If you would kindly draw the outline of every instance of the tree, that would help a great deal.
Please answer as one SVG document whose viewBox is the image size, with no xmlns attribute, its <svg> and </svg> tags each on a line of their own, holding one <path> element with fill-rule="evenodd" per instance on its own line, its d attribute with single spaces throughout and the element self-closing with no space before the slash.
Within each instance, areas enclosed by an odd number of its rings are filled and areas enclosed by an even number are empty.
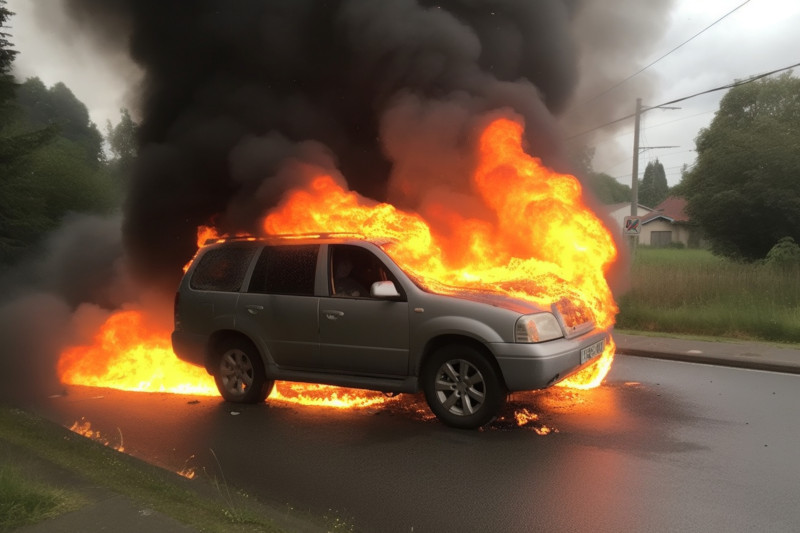
<svg viewBox="0 0 800 533">
<path fill-rule="evenodd" d="M 658 205 L 666 199 L 669 193 L 669 189 L 664 168 L 662 164 L 657 160 L 648 162 L 642 179 L 639 184 L 638 199 L 639 203 L 652 208 Z"/>
<path fill-rule="evenodd" d="M 39 78 L 34 77 L 27 80 L 19 88 L 17 92 L 17 100 L 25 115 L 28 125 L 32 128 L 42 128 L 53 125 L 58 127 L 60 135 L 74 142 L 83 147 L 87 163 L 97 168 L 104 159 L 103 148 L 103 138 L 96 126 L 90 119 L 88 110 L 84 104 L 76 98 L 70 89 L 60 82 L 48 89 Z"/>
<path fill-rule="evenodd" d="M 668 192 L 668 197 L 671 196 L 686 197 L 687 193 L 686 188 L 686 177 L 689 171 L 688 165 L 684 163 L 681 169 L 681 178 L 678 184 L 670 188 Z"/>
<path fill-rule="evenodd" d="M 11 98 L 13 97 L 15 85 L 14 80 L 10 73 L 12 64 L 18 52 L 13 49 L 12 45 L 8 39 L 9 35 L 2 30 L 7 27 L 7 22 L 13 14 L 5 6 L 5 0 L 0 0 L 0 107 Z"/>
<path fill-rule="evenodd" d="M 592 166 L 595 148 L 583 145 L 570 147 L 568 154 L 571 165 L 585 188 L 600 202 L 607 205 L 629 201 L 631 197 L 631 190 L 629 186 L 620 183 L 615 179 L 607 174 L 595 172 Z"/>
<path fill-rule="evenodd" d="M 101 155 L 102 139 L 96 127 L 89 121 L 87 108 L 62 83 L 48 89 L 34 77 L 18 87 L 18 94 L 0 126 L 0 265 L 13 263 L 50 231 L 59 225 L 64 216 L 71 212 L 107 212 L 115 207 L 115 196 Z"/>
<path fill-rule="evenodd" d="M 688 213 L 701 227 L 716 254 L 750 261 L 764 258 L 772 247 L 783 237 L 792 237 L 795 242 L 800 241 L 800 152 L 797 145 L 800 133 L 800 79 L 786 73 L 778 77 L 742 84 L 730 90 L 721 100 L 719 109 L 709 127 L 702 130 L 696 139 L 697 163 L 684 178 Z"/>
<path fill-rule="evenodd" d="M 129 176 L 133 169 L 133 165 L 138 153 L 138 146 L 137 142 L 138 126 L 132 119 L 128 110 L 124 108 L 120 110 L 120 121 L 115 125 L 108 121 L 106 127 L 106 138 L 111 156 L 107 162 L 109 177 L 115 185 L 121 198 L 127 187 Z"/>
<path fill-rule="evenodd" d="M 119 123 L 113 126 L 109 120 L 106 126 L 107 135 L 106 137 L 113 160 L 127 167 L 131 164 L 136 157 L 138 150 L 137 139 L 138 125 L 132 119 L 128 110 L 124 108 L 120 110 L 121 115 Z"/>
<path fill-rule="evenodd" d="M 585 184 L 588 188 L 599 201 L 607 205 L 625 202 L 630 202 L 632 193 L 630 186 L 621 183 L 608 174 L 592 172 L 588 177 Z"/>
</svg>

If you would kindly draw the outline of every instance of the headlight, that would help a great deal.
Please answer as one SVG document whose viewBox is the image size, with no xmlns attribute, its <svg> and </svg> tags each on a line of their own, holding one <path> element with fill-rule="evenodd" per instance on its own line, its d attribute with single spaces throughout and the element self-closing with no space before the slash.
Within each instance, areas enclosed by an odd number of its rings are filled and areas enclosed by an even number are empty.
<svg viewBox="0 0 800 533">
<path fill-rule="evenodd" d="M 555 316 L 550 313 L 545 312 L 536 314 L 523 316 L 518 319 L 516 325 L 515 334 L 516 342 L 521 343 L 530 343 L 541 342 L 563 337 L 563 332 Z"/>
</svg>

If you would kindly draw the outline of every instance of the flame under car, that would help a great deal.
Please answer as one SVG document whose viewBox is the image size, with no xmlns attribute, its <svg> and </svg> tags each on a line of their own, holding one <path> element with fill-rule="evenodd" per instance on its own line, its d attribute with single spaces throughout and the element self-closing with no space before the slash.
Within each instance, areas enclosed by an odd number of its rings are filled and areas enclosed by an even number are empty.
<svg viewBox="0 0 800 533">
<path fill-rule="evenodd" d="M 549 387 L 596 361 L 610 340 L 609 333 L 596 327 L 590 313 L 577 311 L 574 303 L 563 301 L 547 307 L 493 292 L 431 286 L 402 268 L 390 257 L 391 243 L 349 235 L 319 234 L 252 240 L 231 239 L 203 247 L 188 268 L 176 295 L 172 346 L 179 359 L 204 367 L 214 378 L 220 393 L 229 402 L 257 403 L 266 400 L 276 380 L 325 384 L 397 393 L 423 392 L 432 411 L 445 424 L 463 429 L 485 425 L 497 415 L 509 392 Z"/>
</svg>

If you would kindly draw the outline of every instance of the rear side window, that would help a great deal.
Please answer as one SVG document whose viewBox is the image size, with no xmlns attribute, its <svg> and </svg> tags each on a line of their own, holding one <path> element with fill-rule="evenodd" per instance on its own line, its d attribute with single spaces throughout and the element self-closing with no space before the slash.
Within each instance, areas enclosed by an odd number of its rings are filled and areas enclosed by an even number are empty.
<svg viewBox="0 0 800 533">
<path fill-rule="evenodd" d="M 255 247 L 228 246 L 210 250 L 201 257 L 190 281 L 190 288 L 197 290 L 232 292 L 238 292 L 241 288 L 247 269 L 256 251 Z"/>
<path fill-rule="evenodd" d="M 317 260 L 319 245 L 297 245 L 295 246 L 267 246 L 263 250 L 257 264 L 250 283 L 249 292 L 256 293 L 313 296 L 315 280 Z"/>
</svg>

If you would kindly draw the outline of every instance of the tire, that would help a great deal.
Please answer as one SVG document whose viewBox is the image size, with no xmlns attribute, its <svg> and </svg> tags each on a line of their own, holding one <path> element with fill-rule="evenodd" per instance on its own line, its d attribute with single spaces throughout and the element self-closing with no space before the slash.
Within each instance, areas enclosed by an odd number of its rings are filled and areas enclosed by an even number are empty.
<svg viewBox="0 0 800 533">
<path fill-rule="evenodd" d="M 457 344 L 444 346 L 433 353 L 422 368 L 423 389 L 429 406 L 435 415 L 445 424 L 456 428 L 469 429 L 480 427 L 494 419 L 505 402 L 507 391 L 494 366 L 483 351 L 468 345 Z"/>
<path fill-rule="evenodd" d="M 227 401 L 235 403 L 259 403 L 265 400 L 273 388 L 274 381 L 266 378 L 263 362 L 257 349 L 247 340 L 239 338 L 233 338 L 222 343 L 218 350 L 218 357 L 216 371 L 214 376 L 217 387 L 223 398 Z"/>
</svg>

